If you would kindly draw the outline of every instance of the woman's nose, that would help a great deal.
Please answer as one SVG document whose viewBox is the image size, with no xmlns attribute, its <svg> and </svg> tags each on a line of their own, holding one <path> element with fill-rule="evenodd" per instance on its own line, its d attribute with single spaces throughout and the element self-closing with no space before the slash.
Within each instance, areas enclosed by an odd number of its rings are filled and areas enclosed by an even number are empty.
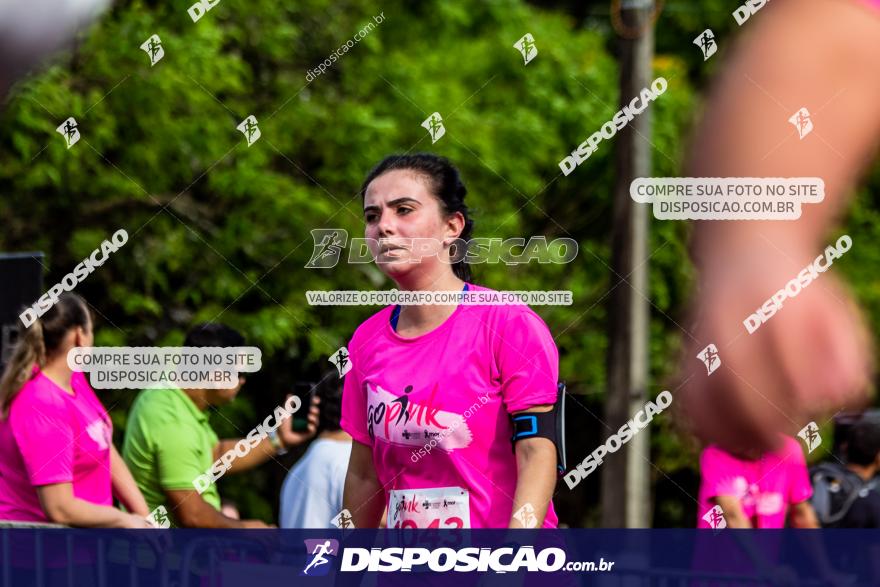
<svg viewBox="0 0 880 587">
<path fill-rule="evenodd" d="M 381 213 L 378 224 L 379 236 L 382 237 L 394 234 L 394 221 L 393 214 L 388 210 L 383 210 Z"/>
</svg>

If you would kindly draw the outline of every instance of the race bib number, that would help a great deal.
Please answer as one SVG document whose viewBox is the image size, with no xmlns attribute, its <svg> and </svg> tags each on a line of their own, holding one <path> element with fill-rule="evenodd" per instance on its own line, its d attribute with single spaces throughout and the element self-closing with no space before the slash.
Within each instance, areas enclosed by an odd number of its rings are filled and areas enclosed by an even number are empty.
<svg viewBox="0 0 880 587">
<path fill-rule="evenodd" d="M 387 528 L 422 528 L 455 529 L 470 528 L 469 495 L 467 490 L 457 487 L 433 488 L 389 491 L 388 519 Z"/>
</svg>

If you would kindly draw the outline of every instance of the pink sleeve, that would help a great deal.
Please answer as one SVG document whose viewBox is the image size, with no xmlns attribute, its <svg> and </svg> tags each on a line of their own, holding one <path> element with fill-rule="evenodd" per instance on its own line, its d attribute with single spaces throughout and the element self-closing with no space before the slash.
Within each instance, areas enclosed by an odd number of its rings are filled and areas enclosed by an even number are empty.
<svg viewBox="0 0 880 587">
<path fill-rule="evenodd" d="M 33 486 L 73 482 L 74 434 L 66 405 L 61 401 L 42 400 L 37 396 L 30 394 L 15 402 L 14 409 L 10 411 L 9 424 L 22 456 L 29 479 Z M 85 431 L 75 431 L 80 434 Z"/>
<path fill-rule="evenodd" d="M 112 419 L 101 401 L 97 395 L 83 372 L 74 372 L 71 379 L 71 384 L 78 394 L 91 404 L 95 410 L 99 413 L 109 428 L 112 439 L 113 426 Z"/>
<path fill-rule="evenodd" d="M 558 368 L 559 361 L 557 348 L 550 332 L 546 325 L 537 315 L 527 308 L 510 306 L 510 311 L 499 335 L 497 346 L 497 357 L 501 378 L 501 393 L 507 412 L 512 414 L 538 405 L 555 403 L 557 398 Z"/>
<path fill-rule="evenodd" d="M 365 445 L 372 446 L 373 442 L 368 433 L 367 424 L 366 392 L 364 388 L 358 361 L 357 331 L 348 345 L 349 357 L 353 365 L 344 378 L 342 402 L 342 411 L 340 425 L 342 429 L 351 435 L 353 439 Z"/>
<path fill-rule="evenodd" d="M 797 441 L 791 440 L 791 456 L 788 460 L 790 484 L 788 499 L 788 504 L 796 504 L 808 500 L 812 495 L 812 488 L 809 477 L 809 474 L 804 455 Z"/>
</svg>

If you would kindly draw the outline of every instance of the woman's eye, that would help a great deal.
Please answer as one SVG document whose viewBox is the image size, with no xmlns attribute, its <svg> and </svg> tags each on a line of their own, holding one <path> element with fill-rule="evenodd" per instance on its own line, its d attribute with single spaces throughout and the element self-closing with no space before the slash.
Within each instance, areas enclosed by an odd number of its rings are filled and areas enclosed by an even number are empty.
<svg viewBox="0 0 880 587">
<path fill-rule="evenodd" d="M 413 211 L 411 210 L 413 209 L 406 207 L 399 207 L 397 211 L 398 211 L 399 214 L 406 214 Z"/>
<path fill-rule="evenodd" d="M 365 217 L 365 221 L 368 223 L 373 222 L 375 219 L 376 215 L 374 214 L 366 214 Z"/>
</svg>

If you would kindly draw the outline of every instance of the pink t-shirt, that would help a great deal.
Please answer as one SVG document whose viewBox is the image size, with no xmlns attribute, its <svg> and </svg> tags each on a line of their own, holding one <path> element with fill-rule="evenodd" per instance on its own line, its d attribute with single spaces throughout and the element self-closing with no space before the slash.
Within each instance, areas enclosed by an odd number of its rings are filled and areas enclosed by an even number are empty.
<svg viewBox="0 0 880 587">
<path fill-rule="evenodd" d="M 702 478 L 699 494 L 698 528 L 712 528 L 702 517 L 715 506 L 709 499 L 721 495 L 739 497 L 745 516 L 757 519 L 757 528 L 784 528 L 789 506 L 809 499 L 813 493 L 804 456 L 799 444 L 793 437 L 785 437 L 783 446 L 775 452 L 769 452 L 756 461 L 742 460 L 715 446 L 709 446 L 701 453 L 700 465 Z"/>
<path fill-rule="evenodd" d="M 110 449 L 112 441 L 112 423 L 106 411 L 82 373 L 73 373 L 71 385 L 76 395 L 71 396 L 35 368 L 35 374 L 15 397 L 11 405 L 8 418 L 0 419 L 0 519 L 27 521 L 48 521 L 40 505 L 35 486 L 71 482 L 75 497 L 100 505 L 112 506 L 112 485 L 110 469 Z"/>
<path fill-rule="evenodd" d="M 506 528 L 510 521 L 517 478 L 517 464 L 511 440 L 513 431 L 510 414 L 538 405 L 556 403 L 559 353 L 545 322 L 527 306 L 458 306 L 451 316 L 435 330 L 414 338 L 403 338 L 390 327 L 391 305 L 376 313 L 357 328 L 348 347 L 352 368 L 345 376 L 341 425 L 358 442 L 371 446 L 379 483 L 384 487 L 389 527 Z M 557 518 L 551 502 L 543 527 L 557 527 Z M 469 285 L 469 291 L 491 291 L 486 288 Z"/>
</svg>

